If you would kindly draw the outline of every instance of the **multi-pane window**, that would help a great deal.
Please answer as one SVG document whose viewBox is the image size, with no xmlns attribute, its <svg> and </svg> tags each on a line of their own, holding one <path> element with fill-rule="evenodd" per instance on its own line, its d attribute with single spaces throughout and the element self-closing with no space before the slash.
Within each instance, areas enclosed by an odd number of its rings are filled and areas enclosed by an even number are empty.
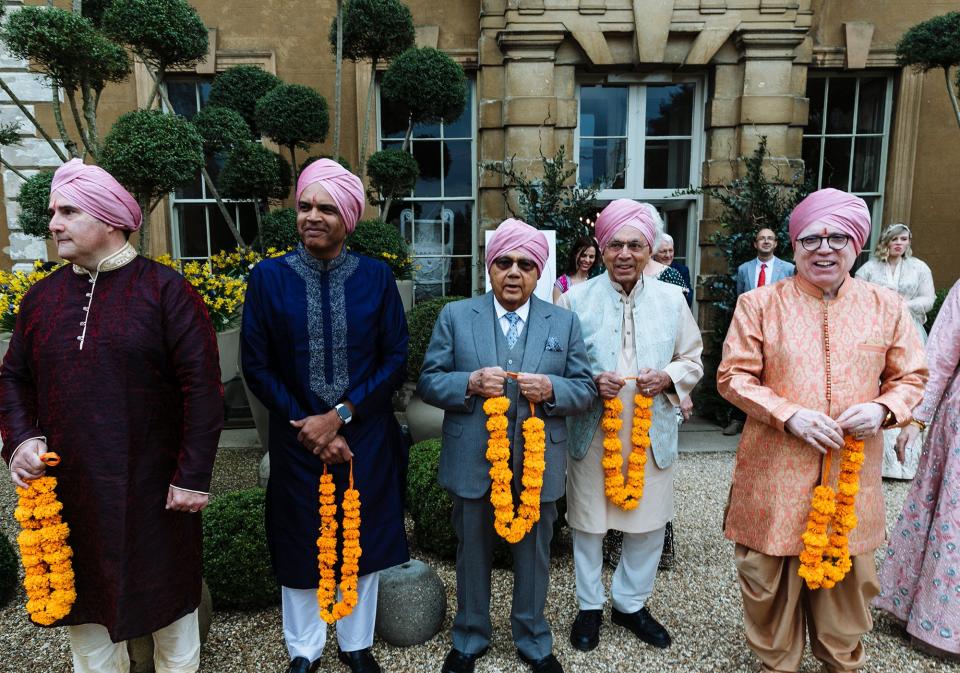
<svg viewBox="0 0 960 673">
<path fill-rule="evenodd" d="M 468 86 L 467 104 L 462 115 L 452 123 L 418 124 L 413 129 L 409 149 L 419 165 L 419 176 L 413 192 L 395 199 L 391 206 L 387 220 L 397 225 L 411 248 L 417 267 L 414 272 L 416 301 L 438 296 L 453 295 L 472 296 L 474 283 L 473 254 L 475 247 L 475 223 L 476 165 L 474 96 L 472 81 Z M 393 107 L 382 98 L 380 104 L 380 149 L 401 149 L 407 128 L 407 117 L 404 111 Z"/>
<path fill-rule="evenodd" d="M 626 85 L 608 84 L 591 85 L 583 84 L 579 87 L 579 121 L 576 138 L 576 155 L 578 163 L 578 183 L 585 186 L 597 182 L 602 186 L 598 195 L 601 207 L 614 198 L 628 198 L 650 202 L 658 208 L 664 220 L 666 231 L 674 238 L 675 260 L 691 267 L 691 273 L 696 277 L 697 229 L 696 197 L 676 194 L 677 190 L 698 185 L 703 122 L 701 85 L 697 80 Z"/>
<path fill-rule="evenodd" d="M 881 227 L 883 188 L 885 178 L 892 95 L 892 78 L 887 75 L 838 75 L 820 76 L 812 74 L 808 77 L 809 119 L 803 136 L 803 156 L 807 178 L 815 188 L 832 187 L 856 194 L 866 201 L 871 210 L 875 235 Z"/>
<path fill-rule="evenodd" d="M 237 245 L 215 201 L 198 173 L 192 183 L 176 190 L 170 200 L 173 214 L 173 249 L 174 257 L 189 259 L 204 259 L 222 250 L 231 250 Z M 211 85 L 211 79 L 185 78 L 167 79 L 167 92 L 175 112 L 190 120 L 207 103 Z M 243 239 L 250 244 L 257 235 L 255 204 L 251 202 L 226 202 Z M 207 168 L 214 180 L 219 173 L 225 158 L 217 156 L 207 161 Z"/>
</svg>

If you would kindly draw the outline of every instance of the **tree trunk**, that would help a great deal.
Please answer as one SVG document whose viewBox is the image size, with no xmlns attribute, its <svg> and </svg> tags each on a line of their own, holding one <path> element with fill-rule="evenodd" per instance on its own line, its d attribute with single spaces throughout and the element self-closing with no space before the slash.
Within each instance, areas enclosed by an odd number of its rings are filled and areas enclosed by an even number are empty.
<svg viewBox="0 0 960 673">
<path fill-rule="evenodd" d="M 68 158 L 40 124 L 35 117 L 20 99 L 16 95 L 3 79 L 0 76 L 0 88 L 10 97 L 12 102 L 16 105 L 25 116 L 36 128 L 38 132 L 48 143 L 61 160 L 67 162 Z M 54 99 L 58 102 L 59 100 L 54 87 Z M 69 148 L 70 143 L 64 138 L 64 144 Z M 54 104 L 55 112 L 57 106 Z"/>
<path fill-rule="evenodd" d="M 343 0 L 337 0 L 337 12 L 336 16 L 337 30 L 335 69 L 335 114 L 333 146 L 333 159 L 338 162 L 340 154 L 341 128 L 342 73 L 343 51 Z"/>
<path fill-rule="evenodd" d="M 386 222 L 389 210 L 393 200 L 394 196 L 392 193 L 386 196 L 384 206 L 381 211 L 381 217 L 380 215 L 381 222 Z M 408 122 L 408 126 L 402 146 L 401 151 L 408 151 L 410 140 L 412 135 L 413 123 L 412 116 Z"/>
<path fill-rule="evenodd" d="M 358 165 L 358 175 L 363 179 L 366 157 L 367 159 L 368 141 L 375 89 L 376 67 L 378 61 L 374 58 L 371 62 L 371 76 L 367 96 L 365 111 L 363 133 L 361 137 L 361 146 Z"/>
<path fill-rule="evenodd" d="M 948 93 L 958 125 L 960 125 L 960 104 L 958 104 L 957 92 L 951 79 L 951 73 L 949 68 L 944 68 L 945 80 L 946 86 Z"/>
<path fill-rule="evenodd" d="M 290 152 L 291 160 L 292 177 L 294 189 L 295 189 L 299 176 L 299 169 L 297 165 L 296 157 L 295 152 L 295 145 L 290 145 L 288 148 Z"/>
</svg>

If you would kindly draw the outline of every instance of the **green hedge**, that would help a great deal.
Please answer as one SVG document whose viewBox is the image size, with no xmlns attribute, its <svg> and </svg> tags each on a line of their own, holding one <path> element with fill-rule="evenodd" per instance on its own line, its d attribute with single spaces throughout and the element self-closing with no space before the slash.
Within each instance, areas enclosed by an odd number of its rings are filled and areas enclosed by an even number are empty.
<svg viewBox="0 0 960 673">
<path fill-rule="evenodd" d="M 418 380 L 426 351 L 428 347 L 435 323 L 443 306 L 451 302 L 466 298 L 459 296 L 447 296 L 434 298 L 417 304 L 409 313 L 407 317 L 409 334 L 408 359 L 408 379 L 414 383 Z"/>
<path fill-rule="evenodd" d="M 279 589 L 272 570 L 266 539 L 264 512 L 265 504 L 265 489 L 251 488 L 227 493 L 214 499 L 203 514 L 203 559 L 204 575 L 210 590 L 214 606 L 219 609 L 257 609 L 277 604 L 280 598 Z"/>
<path fill-rule="evenodd" d="M 413 261 L 409 254 L 408 247 L 398 228 L 395 224 L 386 223 L 379 220 L 363 220 L 358 222 L 354 231 L 347 238 L 346 242 L 349 249 L 355 252 L 386 263 L 391 269 L 395 278 L 399 280 L 409 279 L 413 265 Z"/>
</svg>

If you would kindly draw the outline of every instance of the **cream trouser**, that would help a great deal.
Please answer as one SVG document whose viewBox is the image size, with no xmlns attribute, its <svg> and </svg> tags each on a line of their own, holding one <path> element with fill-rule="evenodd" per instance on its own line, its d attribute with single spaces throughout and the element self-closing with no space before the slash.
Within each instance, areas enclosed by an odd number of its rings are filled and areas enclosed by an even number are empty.
<svg viewBox="0 0 960 673">
<path fill-rule="evenodd" d="M 68 627 L 75 673 L 129 673 L 130 665 L 126 642 L 113 643 L 105 626 L 97 624 L 84 624 Z M 199 670 L 200 646 L 198 611 L 194 611 L 153 633 L 154 647 L 154 665 L 157 673 L 194 673 Z"/>
<path fill-rule="evenodd" d="M 326 641 L 327 626 L 319 615 L 316 589 L 295 589 L 283 586 L 281 591 L 283 631 L 290 658 L 303 657 L 312 663 L 320 658 Z M 358 578 L 358 603 L 351 614 L 337 621 L 336 626 L 338 645 L 342 651 L 349 652 L 369 648 L 373 643 L 379 581 L 379 573 L 375 572 Z"/>
<path fill-rule="evenodd" d="M 621 557 L 613 576 L 611 587 L 612 606 L 623 613 L 633 613 L 641 610 L 652 593 L 657 570 L 663 547 L 665 527 L 644 533 L 624 533 Z M 580 610 L 591 610 L 602 609 L 606 599 L 601 579 L 603 560 L 602 549 L 604 535 L 583 532 L 574 528 L 573 533 L 576 590 Z"/>
</svg>

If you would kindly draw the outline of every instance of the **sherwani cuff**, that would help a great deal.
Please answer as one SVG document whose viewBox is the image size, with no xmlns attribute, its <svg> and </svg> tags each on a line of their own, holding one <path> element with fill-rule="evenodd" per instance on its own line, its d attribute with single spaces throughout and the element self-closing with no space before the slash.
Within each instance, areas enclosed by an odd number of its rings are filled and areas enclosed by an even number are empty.
<svg viewBox="0 0 960 673">
<path fill-rule="evenodd" d="M 16 448 L 12 452 L 8 461 L 8 465 L 12 464 L 13 461 L 18 452 L 27 442 L 35 440 L 42 440 L 45 444 L 48 439 L 44 436 L 34 436 L 26 439 L 19 443 Z"/>
<path fill-rule="evenodd" d="M 913 416 L 912 411 L 901 399 L 894 395 L 887 393 L 873 400 L 874 402 L 882 405 L 892 412 L 895 418 L 895 423 L 888 427 L 899 427 L 909 422 Z"/>
<path fill-rule="evenodd" d="M 680 406 L 681 400 L 682 399 L 678 383 L 683 380 L 684 372 L 672 370 L 669 363 L 663 370 L 670 378 L 673 384 L 672 391 L 668 388 L 663 391 L 671 405 L 676 407 Z"/>
<path fill-rule="evenodd" d="M 780 431 L 785 433 L 785 423 L 796 413 L 803 408 L 801 406 L 790 402 L 784 402 L 773 410 L 770 415 L 770 424 Z"/>
</svg>

